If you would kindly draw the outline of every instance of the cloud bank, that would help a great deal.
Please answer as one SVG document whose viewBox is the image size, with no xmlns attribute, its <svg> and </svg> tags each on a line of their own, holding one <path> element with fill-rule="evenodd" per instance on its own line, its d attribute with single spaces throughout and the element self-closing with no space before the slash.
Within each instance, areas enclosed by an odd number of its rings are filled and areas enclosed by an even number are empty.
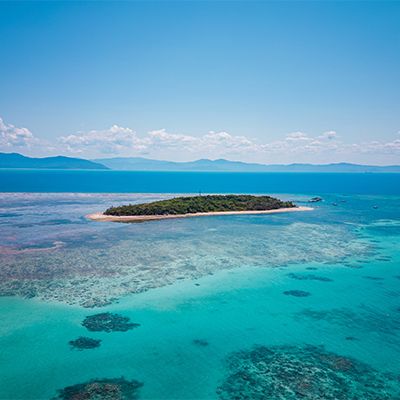
<svg viewBox="0 0 400 400">
<path fill-rule="evenodd" d="M 13 150 L 11 149 L 16 148 L 23 148 L 30 147 L 36 144 L 37 140 L 29 129 L 23 127 L 21 128 L 15 127 L 14 125 L 5 123 L 1 117 L 0 119 L 0 148 Z"/>
<path fill-rule="evenodd" d="M 178 133 L 171 133 L 164 129 L 150 131 L 143 135 L 139 135 L 132 128 L 113 125 L 108 129 L 79 132 L 57 138 L 47 149 L 51 149 L 53 153 L 72 155 L 89 158 L 142 156 L 181 161 L 192 160 L 198 158 L 228 158 L 237 160 L 267 163 L 317 162 L 322 163 L 346 161 L 385 164 L 400 163 L 400 137 L 399 133 L 390 141 L 382 141 L 378 140 L 353 143 L 347 143 L 334 131 L 327 131 L 315 136 L 299 131 L 290 133 L 278 140 L 261 142 L 248 136 L 240 135 L 234 135 L 224 131 L 210 131 L 200 136 Z M 20 128 L 5 123 L 0 118 L 0 151 L 18 151 L 29 150 L 34 153 L 44 142 L 40 140 L 27 128 Z"/>
<path fill-rule="evenodd" d="M 109 129 L 103 130 L 93 130 L 70 135 L 65 137 L 61 137 L 60 142 L 64 145 L 69 152 L 76 153 L 83 153 L 86 151 L 94 151 L 98 154 L 109 155 L 117 155 L 127 151 L 132 152 L 145 150 L 150 143 L 148 138 L 140 139 L 132 129 L 121 127 L 117 125 L 113 125 Z"/>
<path fill-rule="evenodd" d="M 151 131 L 142 136 L 138 136 L 132 129 L 115 125 L 107 130 L 95 131 L 67 136 L 60 139 L 69 151 L 94 154 L 106 156 L 140 156 L 159 157 L 174 160 L 191 160 L 195 158 L 234 158 L 238 160 L 264 162 L 337 162 L 341 161 L 372 162 L 385 163 L 400 162 L 400 134 L 391 141 L 368 141 L 356 143 L 345 143 L 335 131 L 327 131 L 315 136 L 302 132 L 291 132 L 281 139 L 262 143 L 249 137 L 233 135 L 224 131 L 212 131 L 200 136 L 194 136 L 185 134 L 171 133 L 163 129 Z"/>
</svg>

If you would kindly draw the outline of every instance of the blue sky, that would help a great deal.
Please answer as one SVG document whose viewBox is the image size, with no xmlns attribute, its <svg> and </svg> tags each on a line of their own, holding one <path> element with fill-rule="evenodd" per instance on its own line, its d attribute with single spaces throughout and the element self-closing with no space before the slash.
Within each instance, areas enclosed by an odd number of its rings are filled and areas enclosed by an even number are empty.
<svg viewBox="0 0 400 400">
<path fill-rule="evenodd" d="M 32 155 L 62 154 L 86 157 L 140 156 L 178 160 L 187 160 L 204 157 L 264 162 L 323 162 L 346 161 L 386 164 L 400 163 L 400 2 L 227 2 L 29 2 L 0 2 L 0 40 L 1 46 L 0 79 L 0 151 L 15 151 Z"/>
</svg>

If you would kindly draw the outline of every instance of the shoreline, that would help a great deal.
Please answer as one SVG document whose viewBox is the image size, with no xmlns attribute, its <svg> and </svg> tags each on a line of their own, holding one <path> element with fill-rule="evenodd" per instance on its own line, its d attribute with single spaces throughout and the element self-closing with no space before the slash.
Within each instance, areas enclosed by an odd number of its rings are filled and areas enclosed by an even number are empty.
<svg viewBox="0 0 400 400">
<path fill-rule="evenodd" d="M 100 212 L 86 215 L 86 218 L 93 221 L 108 222 L 140 222 L 160 220 L 169 219 L 186 218 L 206 216 L 242 215 L 251 215 L 270 214 L 291 212 L 312 211 L 313 207 L 300 206 L 302 207 L 280 208 L 281 209 L 264 210 L 232 211 L 197 213 L 161 215 L 144 215 L 122 216 L 118 216 L 106 215 Z"/>
</svg>

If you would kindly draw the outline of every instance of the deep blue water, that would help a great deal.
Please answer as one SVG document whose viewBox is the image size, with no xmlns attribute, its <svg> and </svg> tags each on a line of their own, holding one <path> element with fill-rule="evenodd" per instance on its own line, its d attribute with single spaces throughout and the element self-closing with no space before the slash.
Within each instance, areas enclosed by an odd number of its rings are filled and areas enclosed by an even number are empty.
<svg viewBox="0 0 400 400">
<path fill-rule="evenodd" d="M 400 174 L 383 174 L 317 173 L 238 173 L 216 172 L 154 172 L 75 170 L 6 170 L 0 170 L 0 192 L 70 192 L 93 193 L 196 193 L 200 191 L 204 193 L 300 193 L 304 194 L 325 193 L 354 194 L 389 195 L 400 195 Z"/>
</svg>

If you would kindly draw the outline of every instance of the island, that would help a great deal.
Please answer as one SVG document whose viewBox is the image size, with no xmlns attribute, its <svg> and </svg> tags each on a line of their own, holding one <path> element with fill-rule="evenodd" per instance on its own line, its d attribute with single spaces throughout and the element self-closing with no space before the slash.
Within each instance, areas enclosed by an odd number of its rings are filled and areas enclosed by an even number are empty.
<svg viewBox="0 0 400 400">
<path fill-rule="evenodd" d="M 139 204 L 132 204 L 109 208 L 102 213 L 96 213 L 87 215 L 88 219 L 99 221 L 130 222 L 140 222 L 165 219 L 217 215 L 256 214 L 263 214 L 313 210 L 309 207 L 299 207 L 290 201 L 285 201 L 269 196 L 239 195 L 200 195 L 196 196 L 179 197 L 171 199 Z"/>
</svg>

